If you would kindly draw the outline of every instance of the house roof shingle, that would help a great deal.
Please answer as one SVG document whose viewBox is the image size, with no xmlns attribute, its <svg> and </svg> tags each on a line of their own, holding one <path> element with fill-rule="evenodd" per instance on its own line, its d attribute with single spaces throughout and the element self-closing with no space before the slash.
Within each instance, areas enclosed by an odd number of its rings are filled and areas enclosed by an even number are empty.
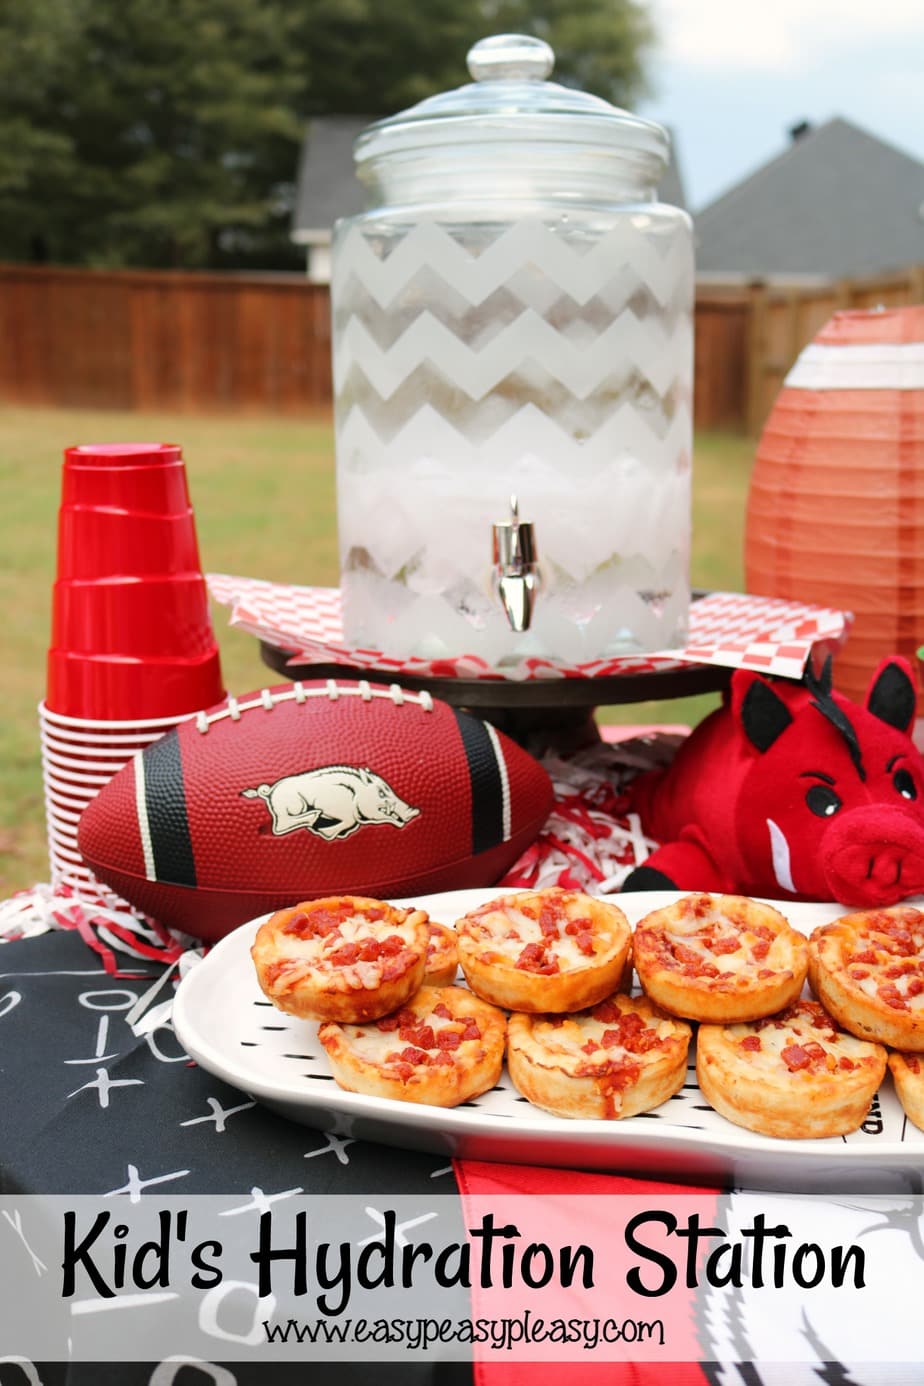
<svg viewBox="0 0 924 1386">
<path fill-rule="evenodd" d="M 298 244 L 328 239 L 331 227 L 338 218 L 355 215 L 364 209 L 364 190 L 355 175 L 352 151 L 354 140 L 375 118 L 367 116 L 332 116 L 317 118 L 311 121 L 302 146 L 298 171 L 291 237 Z"/>
<path fill-rule="evenodd" d="M 842 118 L 835 118 L 802 134 L 782 153 L 694 216 L 697 245 L 698 271 L 759 276 L 812 275 L 835 277 L 873 274 L 924 262 L 924 164 Z"/>
</svg>

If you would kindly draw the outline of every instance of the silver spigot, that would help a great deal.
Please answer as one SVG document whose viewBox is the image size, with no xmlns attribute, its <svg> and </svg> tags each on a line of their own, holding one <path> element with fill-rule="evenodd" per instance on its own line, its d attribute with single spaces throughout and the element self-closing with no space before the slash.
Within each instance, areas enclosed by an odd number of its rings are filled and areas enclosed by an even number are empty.
<svg viewBox="0 0 924 1386">
<path fill-rule="evenodd" d="M 511 629 L 519 633 L 529 629 L 541 583 L 539 567 L 536 556 L 534 524 L 519 520 L 517 495 L 510 497 L 510 520 L 493 524 L 492 580 L 494 590 L 499 598 Z"/>
</svg>

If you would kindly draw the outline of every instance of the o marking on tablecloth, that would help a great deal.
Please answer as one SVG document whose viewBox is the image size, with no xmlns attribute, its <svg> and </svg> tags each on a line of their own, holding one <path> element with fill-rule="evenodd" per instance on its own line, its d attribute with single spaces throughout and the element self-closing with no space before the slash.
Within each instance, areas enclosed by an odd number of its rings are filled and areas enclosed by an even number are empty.
<svg viewBox="0 0 924 1386">
<path fill-rule="evenodd" d="M 93 1011 L 127 1011 L 138 1001 L 137 993 L 128 989 L 114 989 L 112 990 L 96 990 L 80 993 L 78 999 L 80 1005 Z M 122 1002 L 116 1001 L 115 997 L 128 997 L 126 1001 Z M 93 998 L 104 998 L 104 1002 L 97 1001 Z"/>
<path fill-rule="evenodd" d="M 256 1284 L 228 1279 L 209 1291 L 200 1302 L 198 1318 L 200 1330 L 208 1336 L 255 1347 L 267 1341 L 262 1322 L 273 1317 L 277 1302 L 275 1296 L 260 1298 Z M 222 1327 L 218 1321 L 218 1312 L 224 1300 L 236 1291 L 245 1291 L 254 1298 L 254 1314 L 252 1326 L 247 1333 L 236 1333 Z"/>
<path fill-rule="evenodd" d="M 8 1364 L 18 1366 L 21 1370 L 29 1386 L 42 1386 L 42 1381 L 35 1366 L 29 1359 L 16 1355 L 2 1355 L 0 1359 L 0 1365 Z"/>
<path fill-rule="evenodd" d="M 188 1062 L 188 1055 L 182 1048 L 178 1054 L 171 1056 L 161 1050 L 155 1038 L 157 1029 L 144 1035 L 143 1037 L 153 1057 L 163 1063 L 173 1063 Z M 161 1030 L 167 1029 L 174 1034 L 172 1022 L 167 1021 L 157 1028 Z"/>
<path fill-rule="evenodd" d="M 9 990 L 0 1000 L 0 1018 L 12 1011 L 19 1003 L 22 999 L 22 994 L 15 990 Z"/>
</svg>

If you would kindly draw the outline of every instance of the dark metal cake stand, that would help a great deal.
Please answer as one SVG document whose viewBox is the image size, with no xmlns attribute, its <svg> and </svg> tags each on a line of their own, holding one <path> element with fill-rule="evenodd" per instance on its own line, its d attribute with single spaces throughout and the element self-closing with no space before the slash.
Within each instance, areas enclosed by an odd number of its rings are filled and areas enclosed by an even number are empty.
<svg viewBox="0 0 924 1386">
<path fill-rule="evenodd" d="M 591 678 L 538 679 L 526 681 L 424 677 L 365 669 L 345 664 L 290 664 L 292 653 L 261 641 L 260 651 L 264 664 L 288 680 L 313 680 L 325 678 L 363 679 L 399 684 L 411 692 L 425 690 L 454 707 L 469 709 L 524 745 L 573 749 L 598 738 L 593 712 L 596 707 L 637 703 L 655 699 L 670 699 L 723 690 L 730 681 L 732 669 L 709 665 L 686 665 L 675 669 Z"/>
</svg>

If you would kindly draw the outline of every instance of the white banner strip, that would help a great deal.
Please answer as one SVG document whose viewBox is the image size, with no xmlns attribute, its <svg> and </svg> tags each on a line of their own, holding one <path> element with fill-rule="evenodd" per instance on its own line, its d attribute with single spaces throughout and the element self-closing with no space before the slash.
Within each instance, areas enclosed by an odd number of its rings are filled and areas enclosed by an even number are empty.
<svg viewBox="0 0 924 1386">
<path fill-rule="evenodd" d="M 301 1364 L 301 1380 L 331 1380 L 317 1365 L 324 1362 L 407 1363 L 408 1358 L 497 1364 L 533 1362 L 537 1381 L 574 1375 L 565 1364 L 597 1364 L 636 1363 L 630 1379 L 644 1386 L 665 1380 L 674 1362 L 721 1364 L 720 1372 L 702 1371 L 703 1380 L 768 1385 L 916 1386 L 921 1380 L 920 1302 L 924 1286 L 924 1199 L 913 1194 L 804 1196 L 748 1193 L 679 1193 L 640 1182 L 634 1194 L 468 1195 L 304 1194 L 299 1190 L 185 1198 L 146 1189 L 187 1176 L 185 1168 L 142 1181 L 131 1164 L 129 1183 L 96 1196 L 0 1198 L 0 1261 L 6 1274 L 0 1302 L 0 1362 L 250 1362 L 248 1380 L 275 1363 Z"/>
<path fill-rule="evenodd" d="M 808 345 L 784 380 L 784 387 L 809 390 L 888 389 L 907 390 L 924 389 L 924 341 L 904 344 Z"/>
</svg>

